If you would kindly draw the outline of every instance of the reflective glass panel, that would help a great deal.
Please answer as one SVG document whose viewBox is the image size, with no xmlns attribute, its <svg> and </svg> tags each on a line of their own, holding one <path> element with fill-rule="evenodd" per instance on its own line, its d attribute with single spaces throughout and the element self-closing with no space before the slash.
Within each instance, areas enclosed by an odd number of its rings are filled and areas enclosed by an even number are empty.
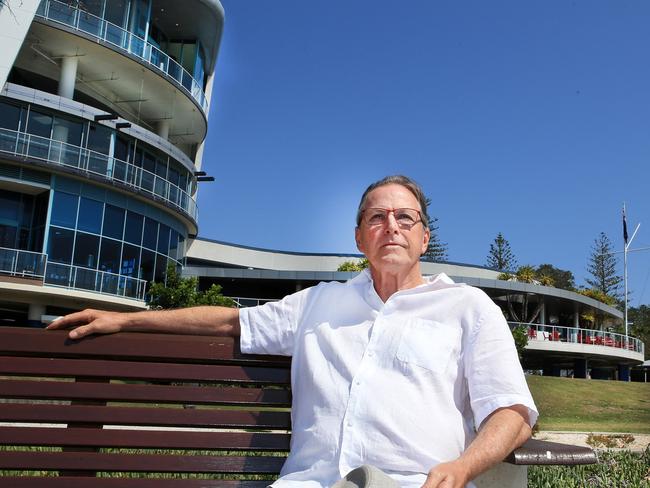
<svg viewBox="0 0 650 488">
<path fill-rule="evenodd" d="M 141 257 L 140 274 L 139 278 L 148 281 L 153 281 L 154 272 L 155 254 L 154 252 L 143 249 Z"/>
<path fill-rule="evenodd" d="M 99 236 L 78 232 L 76 236 L 74 256 L 74 265 L 82 267 L 96 269 L 99 250 Z"/>
<path fill-rule="evenodd" d="M 51 217 L 51 224 L 74 228 L 75 226 L 77 214 L 77 206 L 79 198 L 78 196 L 58 191 L 54 191 L 54 196 Z"/>
<path fill-rule="evenodd" d="M 159 282 L 164 282 L 165 278 L 167 263 L 167 257 L 161 254 L 156 254 L 156 261 L 154 277 L 154 281 Z"/>
<path fill-rule="evenodd" d="M 50 138 L 53 119 L 51 115 L 37 111 L 38 110 L 30 110 L 27 131 L 30 134 L 46 138 Z"/>
<path fill-rule="evenodd" d="M 99 234 L 101 230 L 103 207 L 103 203 L 101 202 L 83 197 L 81 197 L 79 209 L 78 223 L 77 226 L 78 229 Z"/>
<path fill-rule="evenodd" d="M 112 130 L 104 126 L 95 124 L 90 124 L 89 128 L 87 148 L 105 154 L 109 154 L 111 138 L 112 136 Z"/>
<path fill-rule="evenodd" d="M 58 116 L 54 117 L 54 127 L 52 135 L 52 139 L 69 144 L 80 146 L 83 128 L 83 124 L 80 122 L 71 120 Z"/>
<path fill-rule="evenodd" d="M 137 245 L 141 245 L 143 224 L 144 217 L 137 213 L 131 211 L 127 211 L 125 231 L 124 236 L 124 240 Z"/>
<path fill-rule="evenodd" d="M 111 239 L 102 238 L 101 243 L 99 266 L 100 270 L 113 273 L 119 273 L 121 257 L 121 242 Z"/>
<path fill-rule="evenodd" d="M 139 265 L 140 248 L 132 245 L 125 244 L 123 247 L 122 255 L 121 274 L 128 276 L 137 277 Z"/>
<path fill-rule="evenodd" d="M 124 224 L 125 210 L 108 204 L 106 204 L 103 229 L 102 234 L 104 236 L 112 237 L 118 239 L 122 239 Z"/>
<path fill-rule="evenodd" d="M 19 129 L 20 118 L 21 108 L 18 106 L 2 102 L 0 102 L 0 128 L 15 130 Z"/>
<path fill-rule="evenodd" d="M 145 225 L 143 239 L 143 246 L 152 249 L 156 249 L 158 232 L 158 224 L 159 223 L 147 217 L 145 219 Z"/>
<path fill-rule="evenodd" d="M 48 240 L 48 260 L 53 262 L 70 263 L 72 259 L 72 255 L 74 235 L 74 231 L 55 227 L 51 227 Z"/>
<path fill-rule="evenodd" d="M 164 224 L 160 224 L 160 228 L 159 233 L 157 251 L 167 255 L 169 251 L 170 228 Z"/>
</svg>

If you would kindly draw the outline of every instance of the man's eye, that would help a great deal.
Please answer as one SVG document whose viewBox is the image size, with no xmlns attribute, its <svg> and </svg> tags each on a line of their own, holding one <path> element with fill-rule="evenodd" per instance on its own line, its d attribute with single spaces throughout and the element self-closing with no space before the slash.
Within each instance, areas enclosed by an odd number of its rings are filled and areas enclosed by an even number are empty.
<svg viewBox="0 0 650 488">
<path fill-rule="evenodd" d="M 376 224 L 383 223 L 385 219 L 385 213 L 383 212 L 370 212 L 367 217 L 370 224 Z"/>
<path fill-rule="evenodd" d="M 414 224 L 415 222 L 415 217 L 409 212 L 398 212 L 396 215 L 396 220 L 401 223 L 406 224 Z"/>
</svg>

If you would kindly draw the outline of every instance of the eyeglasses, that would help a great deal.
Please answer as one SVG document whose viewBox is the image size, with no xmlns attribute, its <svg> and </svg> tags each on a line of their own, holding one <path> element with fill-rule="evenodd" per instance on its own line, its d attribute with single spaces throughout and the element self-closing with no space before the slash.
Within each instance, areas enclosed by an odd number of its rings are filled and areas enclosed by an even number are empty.
<svg viewBox="0 0 650 488">
<path fill-rule="evenodd" d="M 367 208 L 362 211 L 362 221 L 369 226 L 375 226 L 384 225 L 388 220 L 388 214 L 392 212 L 399 227 L 403 229 L 409 229 L 419 222 L 422 222 L 420 211 L 415 209 L 407 208 L 388 209 L 384 208 Z"/>
</svg>

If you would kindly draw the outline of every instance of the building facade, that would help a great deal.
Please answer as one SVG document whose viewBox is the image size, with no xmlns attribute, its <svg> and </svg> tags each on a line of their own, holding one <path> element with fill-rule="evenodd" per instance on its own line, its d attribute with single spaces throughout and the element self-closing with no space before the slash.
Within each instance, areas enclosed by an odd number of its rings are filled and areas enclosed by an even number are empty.
<svg viewBox="0 0 650 488">
<path fill-rule="evenodd" d="M 198 212 L 195 199 L 207 122 L 215 64 L 224 20 L 224 12 L 218 0 L 141 0 L 5 1 L 0 10 L 0 25 L 6 26 L 0 68 L 0 174 L 0 304 L 5 322 L 39 324 L 44 318 L 91 306 L 117 310 L 143 310 L 147 282 L 163 279 L 167 265 L 182 266 L 188 238 L 197 234 Z"/>
</svg>

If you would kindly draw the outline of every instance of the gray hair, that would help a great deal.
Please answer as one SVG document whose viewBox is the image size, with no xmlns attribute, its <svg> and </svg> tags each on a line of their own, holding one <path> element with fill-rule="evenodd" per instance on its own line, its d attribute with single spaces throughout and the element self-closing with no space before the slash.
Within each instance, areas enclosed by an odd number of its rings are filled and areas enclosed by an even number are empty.
<svg viewBox="0 0 650 488">
<path fill-rule="evenodd" d="M 360 226 L 362 213 L 365 208 L 366 203 L 369 193 L 379 187 L 394 184 L 400 185 L 406 188 L 415 196 L 419 203 L 420 207 L 420 213 L 423 225 L 428 228 L 429 218 L 427 211 L 427 200 L 421 187 L 413 180 L 407 176 L 399 175 L 391 175 L 383 178 L 373 183 L 366 189 L 361 198 L 356 217 L 356 223 L 357 227 Z"/>
</svg>

